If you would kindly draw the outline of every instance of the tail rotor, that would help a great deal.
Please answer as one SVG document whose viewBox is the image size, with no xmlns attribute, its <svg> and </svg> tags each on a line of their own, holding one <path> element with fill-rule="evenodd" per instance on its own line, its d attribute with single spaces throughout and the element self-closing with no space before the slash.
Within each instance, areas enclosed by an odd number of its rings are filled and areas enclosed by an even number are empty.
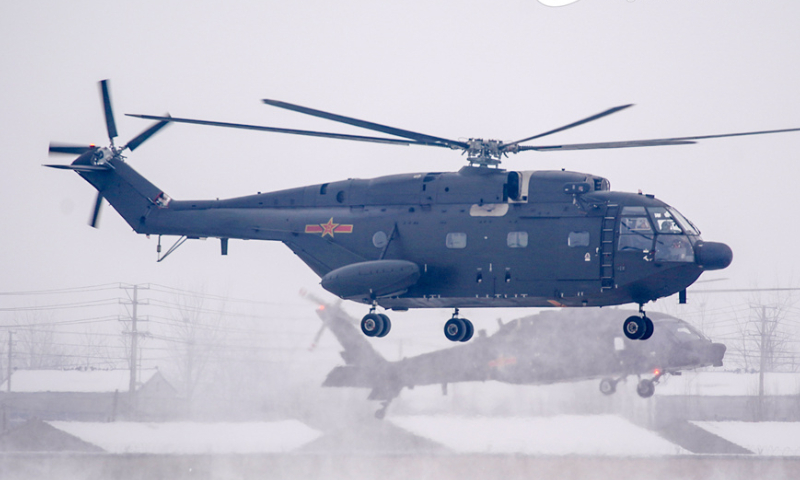
<svg viewBox="0 0 800 480">
<path fill-rule="evenodd" d="M 99 172 L 114 169 L 109 162 L 113 160 L 124 160 L 122 153 L 126 150 L 133 151 L 169 123 L 169 120 L 160 120 L 145 130 L 121 147 L 116 147 L 114 141 L 118 134 L 110 96 L 109 83 L 107 79 L 99 82 L 100 91 L 109 143 L 109 147 L 99 147 L 95 145 L 86 146 L 51 142 L 49 148 L 49 154 L 56 154 L 79 155 L 70 165 L 44 165 L 48 167 L 71 170 L 81 173 Z M 89 224 L 93 228 L 98 228 L 98 222 L 103 202 L 103 196 L 102 191 L 98 190 Z"/>
</svg>

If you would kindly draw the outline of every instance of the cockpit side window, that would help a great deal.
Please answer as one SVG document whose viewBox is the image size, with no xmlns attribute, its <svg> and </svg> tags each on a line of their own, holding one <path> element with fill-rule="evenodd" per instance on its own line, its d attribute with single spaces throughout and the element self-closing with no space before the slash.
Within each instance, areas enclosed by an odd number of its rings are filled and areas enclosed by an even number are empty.
<svg viewBox="0 0 800 480">
<path fill-rule="evenodd" d="M 648 217 L 644 216 L 633 216 L 623 215 L 620 219 L 620 224 L 618 248 L 619 251 L 650 251 L 653 246 L 653 242 L 654 234 Z"/>
</svg>

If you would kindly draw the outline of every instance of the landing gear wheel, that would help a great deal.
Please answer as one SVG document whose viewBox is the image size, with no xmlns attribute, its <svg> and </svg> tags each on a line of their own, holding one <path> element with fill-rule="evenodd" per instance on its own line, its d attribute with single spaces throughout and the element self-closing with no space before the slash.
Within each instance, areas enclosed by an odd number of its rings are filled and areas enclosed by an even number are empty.
<svg viewBox="0 0 800 480">
<path fill-rule="evenodd" d="M 381 333 L 384 329 L 384 322 L 380 315 L 375 313 L 371 313 L 364 316 L 361 322 L 361 330 L 365 335 L 370 337 L 374 337 Z"/>
<path fill-rule="evenodd" d="M 655 384 L 650 380 L 646 379 L 642 379 L 637 386 L 637 394 L 643 398 L 647 398 L 651 397 L 654 393 L 655 389 Z"/>
<path fill-rule="evenodd" d="M 605 395 L 610 395 L 616 392 L 616 381 L 610 378 L 605 378 L 601 380 L 599 387 L 600 391 Z"/>
<path fill-rule="evenodd" d="M 646 324 L 643 318 L 638 316 L 629 316 L 625 321 L 623 325 L 623 330 L 626 337 L 632 340 L 637 340 L 641 339 L 646 332 Z"/>
<path fill-rule="evenodd" d="M 652 335 L 654 331 L 654 325 L 652 321 L 652 320 L 645 316 L 643 319 L 645 323 L 645 332 L 643 335 L 640 339 L 641 340 L 645 340 L 649 339 Z"/>
<path fill-rule="evenodd" d="M 457 318 L 452 318 L 447 321 L 444 327 L 444 332 L 447 339 L 451 341 L 456 342 L 460 341 L 466 336 L 467 332 L 467 328 L 466 324 L 463 319 Z"/>
<path fill-rule="evenodd" d="M 470 320 L 466 319 L 461 319 L 465 324 L 467 330 L 464 336 L 460 341 L 461 342 L 466 342 L 470 340 L 473 336 L 474 332 L 474 326 Z"/>
<path fill-rule="evenodd" d="M 385 337 L 390 331 L 392 326 L 391 321 L 387 315 L 383 314 L 377 314 L 383 321 L 383 329 L 375 336 L 380 337 Z"/>
</svg>

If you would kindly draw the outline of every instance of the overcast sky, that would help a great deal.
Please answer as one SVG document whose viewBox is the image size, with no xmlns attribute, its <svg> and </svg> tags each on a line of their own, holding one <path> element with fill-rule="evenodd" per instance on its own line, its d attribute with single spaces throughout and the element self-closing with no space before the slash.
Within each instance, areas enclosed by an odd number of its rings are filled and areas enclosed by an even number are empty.
<svg viewBox="0 0 800 480">
<path fill-rule="evenodd" d="M 0 292 L 61 288 L 112 282 L 157 283 L 223 295 L 304 305 L 296 293 L 301 287 L 319 291 L 318 278 L 284 246 L 278 243 L 231 241 L 229 257 L 220 257 L 218 241 L 190 241 L 163 263 L 156 263 L 156 239 L 136 235 L 107 204 L 98 231 L 87 226 L 95 191 L 74 173 L 43 168 L 42 164 L 72 161 L 46 155 L 49 141 L 107 144 L 97 81 L 109 78 L 121 145 L 150 124 L 123 113 L 163 114 L 282 127 L 360 133 L 364 131 L 265 106 L 259 99 L 273 98 L 447 138 L 485 137 L 512 141 L 551 129 L 620 104 L 635 103 L 635 107 L 596 122 L 544 139 L 543 144 L 640 139 L 800 127 L 800 68 L 798 62 L 800 3 L 794 0 L 583 0 L 557 9 L 532 0 L 365 2 L 367 1 L 213 2 L 8 1 L 0 3 L 0 167 L 1 223 Z M 732 267 L 702 278 L 727 278 L 726 287 L 796 286 L 800 266 L 798 214 L 794 202 L 800 176 L 800 133 L 704 141 L 698 145 L 620 150 L 518 154 L 504 162 L 505 169 L 565 169 L 603 175 L 616 190 L 651 193 L 673 205 L 699 226 L 706 240 L 727 242 L 735 253 Z M 225 198 L 353 177 L 368 178 L 395 173 L 456 170 L 465 163 L 456 151 L 369 144 L 172 124 L 127 158 L 132 165 L 175 199 Z M 494 312 L 466 313 L 469 318 L 493 318 Z M 444 321 L 451 312 L 434 313 Z"/>
</svg>

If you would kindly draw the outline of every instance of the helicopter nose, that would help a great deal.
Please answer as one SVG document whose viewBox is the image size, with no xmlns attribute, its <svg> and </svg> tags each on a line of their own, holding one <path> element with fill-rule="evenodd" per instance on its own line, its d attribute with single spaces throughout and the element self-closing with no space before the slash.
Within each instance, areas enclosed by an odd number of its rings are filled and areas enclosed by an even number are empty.
<svg viewBox="0 0 800 480">
<path fill-rule="evenodd" d="M 711 343 L 708 353 L 709 359 L 712 363 L 713 366 L 718 367 L 723 366 L 723 359 L 726 351 L 726 347 L 724 344 L 716 343 Z"/>
<path fill-rule="evenodd" d="M 695 256 L 697 264 L 706 270 L 714 270 L 723 269 L 729 266 L 732 261 L 732 250 L 726 244 L 717 242 L 702 242 L 695 246 Z"/>
</svg>

